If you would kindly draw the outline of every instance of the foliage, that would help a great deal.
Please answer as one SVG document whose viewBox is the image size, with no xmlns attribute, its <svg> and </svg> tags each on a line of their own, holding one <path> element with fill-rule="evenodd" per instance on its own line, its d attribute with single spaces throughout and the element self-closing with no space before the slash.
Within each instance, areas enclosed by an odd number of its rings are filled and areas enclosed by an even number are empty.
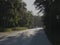
<svg viewBox="0 0 60 45">
<path fill-rule="evenodd" d="M 60 12 L 59 14 L 60 10 L 60 4 L 59 6 L 60 2 L 59 4 L 60 1 L 58 0 L 36 0 L 35 2 L 36 8 L 37 6 L 39 10 L 40 8 L 40 13 L 43 9 L 45 11 L 44 14 L 45 12 L 44 16 L 44 20 L 43 20 L 45 27 L 46 25 L 45 31 L 47 35 L 49 40 L 54 44 L 52 45 L 60 45 L 60 40 L 59 36 L 60 32 L 59 29 L 60 31 L 60 22 L 59 24 L 60 20 Z M 59 42 L 59 43 L 58 44 L 58 42 Z"/>
<path fill-rule="evenodd" d="M 2 31 L 4 31 L 5 28 L 12 28 L 12 27 L 24 27 L 24 26 L 27 27 L 27 23 L 29 27 L 33 22 L 31 20 L 33 19 L 31 18 L 32 15 L 33 14 L 29 13 L 30 11 L 28 12 L 26 8 L 26 3 L 25 2 L 22 2 L 22 0 L 0 0 L 0 28 L 4 28 Z M 30 23 L 31 22 L 31 24 Z M 30 22 L 29 22 L 30 21 Z M 9 30 L 10 30 L 10 29 Z"/>
<path fill-rule="evenodd" d="M 40 16 L 33 16 L 34 22 L 34 27 L 38 26 L 36 27 L 42 27 L 43 23 L 42 25 L 42 20 Z"/>
<path fill-rule="evenodd" d="M 17 10 L 21 4 L 20 3 L 21 3 L 21 1 L 19 3 L 18 0 L 15 0 L 15 1 L 14 0 L 0 0 L 0 2 L 1 4 L 0 4 L 0 14 L 1 16 L 0 16 L 1 18 L 0 19 L 1 23 L 0 23 L 0 27 L 11 27 L 11 26 L 15 26 L 18 23 L 18 16 L 19 16 L 18 10 Z M 16 3 L 18 3 L 16 4 Z M 19 5 L 20 4 L 20 5 Z"/>
</svg>

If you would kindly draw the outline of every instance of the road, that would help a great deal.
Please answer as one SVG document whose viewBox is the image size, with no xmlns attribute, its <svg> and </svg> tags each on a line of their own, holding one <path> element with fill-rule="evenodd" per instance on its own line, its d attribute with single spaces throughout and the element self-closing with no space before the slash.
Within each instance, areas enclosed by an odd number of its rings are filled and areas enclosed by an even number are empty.
<svg viewBox="0 0 60 45">
<path fill-rule="evenodd" d="M 43 29 L 41 28 L 35 28 L 33 29 L 29 29 L 21 31 L 17 31 L 8 33 L 0 33 L 0 45 L 52 45 L 49 41 Z"/>
</svg>

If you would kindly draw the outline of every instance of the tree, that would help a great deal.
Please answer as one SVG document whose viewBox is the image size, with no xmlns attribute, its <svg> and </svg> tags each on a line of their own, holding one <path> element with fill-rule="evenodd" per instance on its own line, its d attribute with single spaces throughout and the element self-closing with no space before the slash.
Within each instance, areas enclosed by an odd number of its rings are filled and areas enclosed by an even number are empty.
<svg viewBox="0 0 60 45">
<path fill-rule="evenodd" d="M 33 26 L 34 20 L 33 19 L 33 15 L 31 11 L 27 11 L 27 26 L 28 28 L 32 28 Z"/>
<path fill-rule="evenodd" d="M 18 22 L 18 18 L 19 14 L 17 9 L 18 9 L 20 5 L 21 7 L 21 0 L 20 1 L 19 3 L 19 0 L 0 0 L 0 4 L 1 2 L 0 7 L 0 15 L 1 19 L 0 17 L 1 24 L 0 22 L 0 27 L 11 27 L 15 26 Z"/>
<path fill-rule="evenodd" d="M 28 26 L 27 25 L 27 23 L 29 27 L 32 23 L 31 19 L 32 20 L 31 16 L 33 15 L 29 12 L 31 11 L 28 12 L 26 8 L 26 3 L 24 2 L 21 1 L 23 0 L 0 0 L 0 28 L 4 29 L 7 28 L 19 27 L 17 26 L 22 27 Z M 5 30 L 0 30 L 3 31 Z M 30 23 L 31 23 L 31 24 L 30 25 Z"/>
<path fill-rule="evenodd" d="M 42 27 L 43 23 L 42 25 L 41 17 L 39 16 L 33 16 L 34 23 L 34 27 Z"/>
<path fill-rule="evenodd" d="M 60 21 L 59 17 L 60 19 L 60 15 L 59 11 L 60 13 L 60 8 L 59 3 L 60 5 L 59 1 L 60 2 L 59 0 L 36 0 L 35 3 L 35 4 L 38 8 L 39 10 L 40 8 L 40 13 L 43 9 L 45 12 L 44 22 L 43 20 L 45 27 L 46 25 L 45 31 L 47 35 L 49 40 L 54 44 L 52 45 L 60 45 L 60 39 L 58 35 L 60 34 L 59 30 L 60 28 L 59 24 L 60 25 L 59 21 L 60 23 L 59 19 Z M 57 31 L 56 32 L 56 30 L 57 30 Z M 59 42 L 59 43 L 58 44 L 58 42 Z"/>
</svg>

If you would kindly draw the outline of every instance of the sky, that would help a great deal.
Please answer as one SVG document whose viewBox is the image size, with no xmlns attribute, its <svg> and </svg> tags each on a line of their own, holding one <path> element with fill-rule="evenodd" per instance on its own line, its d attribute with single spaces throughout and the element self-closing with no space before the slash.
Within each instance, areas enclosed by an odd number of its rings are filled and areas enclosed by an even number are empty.
<svg viewBox="0 0 60 45">
<path fill-rule="evenodd" d="M 22 0 L 28 5 L 26 6 L 27 10 L 32 11 L 32 12 L 34 15 L 38 15 L 37 12 L 40 11 L 36 9 L 34 5 L 34 1 L 36 0 Z M 43 13 L 39 14 L 42 15 L 42 14 Z"/>
</svg>

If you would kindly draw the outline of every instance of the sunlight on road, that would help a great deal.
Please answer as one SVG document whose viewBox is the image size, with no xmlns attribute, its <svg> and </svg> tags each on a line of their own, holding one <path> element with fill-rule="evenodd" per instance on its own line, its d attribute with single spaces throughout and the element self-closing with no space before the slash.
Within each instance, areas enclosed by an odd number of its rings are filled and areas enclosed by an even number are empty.
<svg viewBox="0 0 60 45">
<path fill-rule="evenodd" d="M 43 28 L 33 28 L 35 29 L 30 29 L 22 31 L 17 32 L 10 34 L 12 33 L 9 34 L 4 37 L 1 39 L 0 40 L 0 45 L 47 45 L 51 45 L 48 40 L 43 30 Z M 16 35 L 13 34 L 17 33 L 16 34 Z M 10 35 L 12 35 L 14 36 L 12 36 Z M 11 36 L 9 36 L 8 35 L 9 35 Z M 37 41 L 37 42 L 36 43 L 36 41 Z M 37 44 L 37 43 L 38 43 L 39 44 Z"/>
</svg>

